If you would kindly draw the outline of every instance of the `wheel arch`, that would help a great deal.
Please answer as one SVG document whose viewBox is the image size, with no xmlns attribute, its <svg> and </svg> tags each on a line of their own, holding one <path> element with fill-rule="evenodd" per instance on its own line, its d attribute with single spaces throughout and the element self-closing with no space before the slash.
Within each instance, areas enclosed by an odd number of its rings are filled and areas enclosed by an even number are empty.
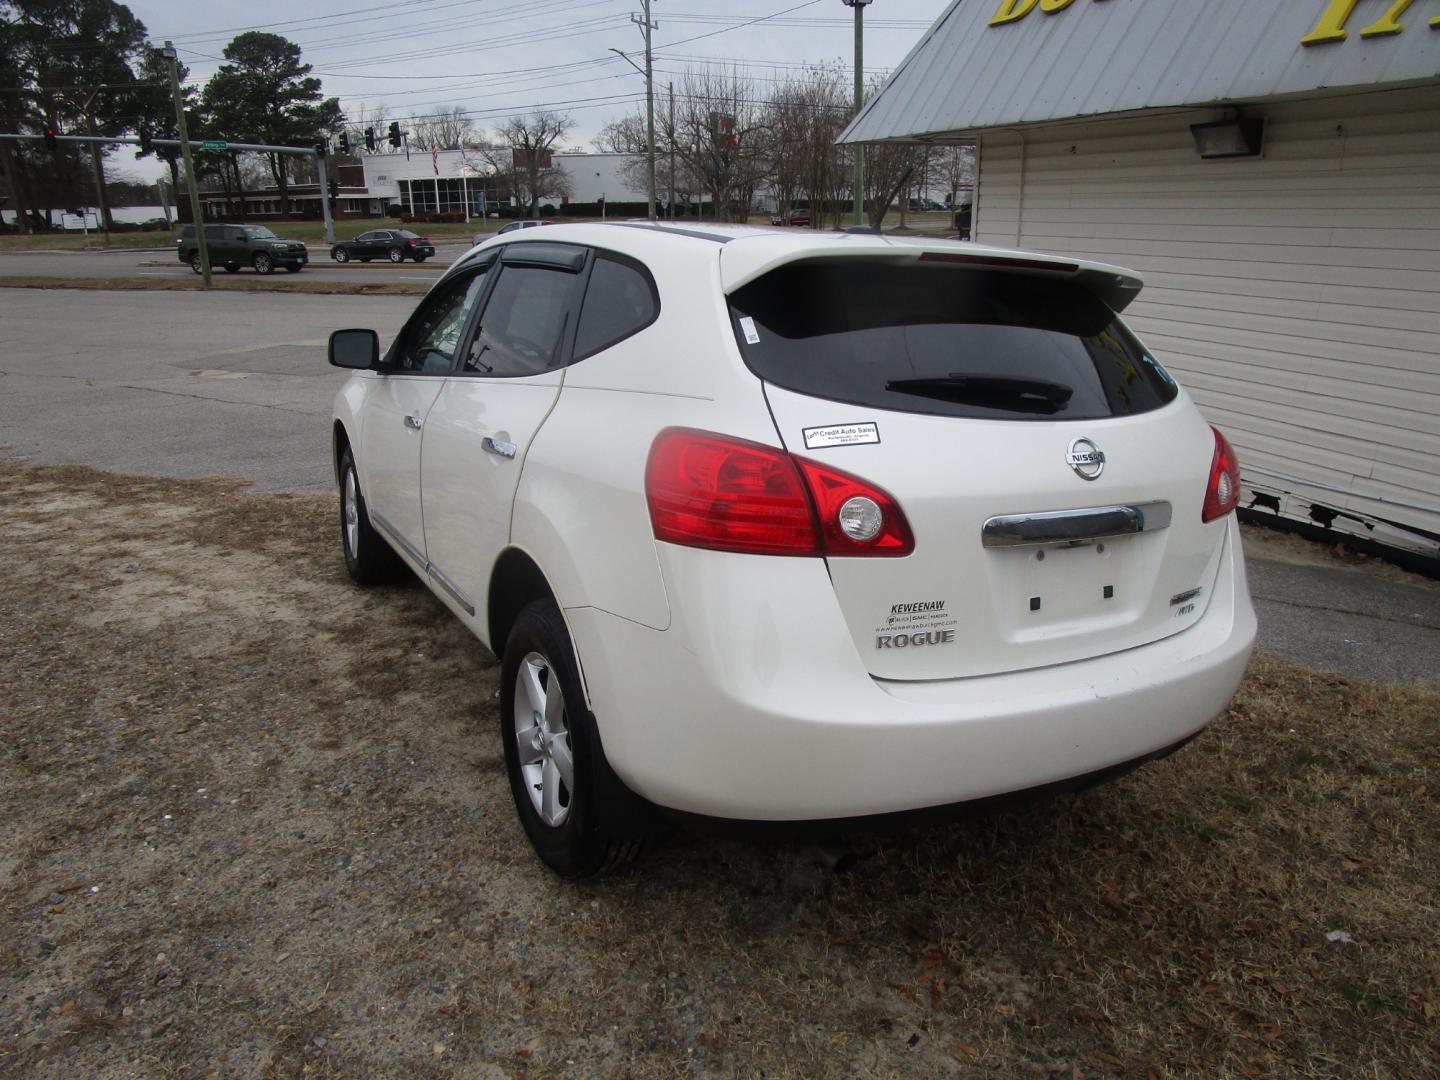
<svg viewBox="0 0 1440 1080">
<path fill-rule="evenodd" d="M 546 576 L 532 556 L 521 548 L 509 547 L 499 555 L 492 570 L 486 608 L 486 627 L 492 652 L 500 656 L 516 619 L 525 606 L 536 600 L 549 599 L 561 608 L 559 599 Z"/>
<path fill-rule="evenodd" d="M 332 472 L 338 488 L 341 481 L 340 472 L 340 459 L 346 449 L 350 447 L 351 440 L 343 422 L 339 419 L 334 419 L 332 426 Z"/>
</svg>

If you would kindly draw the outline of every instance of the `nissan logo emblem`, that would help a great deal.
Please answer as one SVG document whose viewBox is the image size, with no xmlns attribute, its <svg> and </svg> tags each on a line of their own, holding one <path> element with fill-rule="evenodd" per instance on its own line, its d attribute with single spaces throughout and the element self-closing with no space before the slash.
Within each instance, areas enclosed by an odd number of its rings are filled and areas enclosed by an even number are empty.
<svg viewBox="0 0 1440 1080">
<path fill-rule="evenodd" d="M 1088 438 L 1080 437 L 1071 442 L 1065 456 L 1066 462 L 1078 476 L 1085 480 L 1090 481 L 1098 479 L 1103 471 L 1105 463 L 1105 454 Z"/>
</svg>

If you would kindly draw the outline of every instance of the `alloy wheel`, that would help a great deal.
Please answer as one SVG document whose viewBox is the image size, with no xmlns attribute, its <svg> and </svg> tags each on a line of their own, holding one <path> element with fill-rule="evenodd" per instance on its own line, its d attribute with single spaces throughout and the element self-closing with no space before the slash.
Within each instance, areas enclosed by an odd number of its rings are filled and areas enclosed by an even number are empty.
<svg viewBox="0 0 1440 1080">
<path fill-rule="evenodd" d="M 519 770 L 534 810 L 544 824 L 553 828 L 562 825 L 569 816 L 574 793 L 574 762 L 563 694 L 558 676 L 544 655 L 531 651 L 523 659 L 516 673 L 513 720 Z"/>
</svg>

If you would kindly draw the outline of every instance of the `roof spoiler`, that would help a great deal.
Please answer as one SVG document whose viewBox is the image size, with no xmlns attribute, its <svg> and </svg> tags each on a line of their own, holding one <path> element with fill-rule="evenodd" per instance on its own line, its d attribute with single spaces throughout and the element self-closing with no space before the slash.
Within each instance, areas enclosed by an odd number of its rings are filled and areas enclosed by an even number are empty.
<svg viewBox="0 0 1440 1080">
<path fill-rule="evenodd" d="M 1034 274 L 1074 281 L 1093 294 L 1115 314 L 1124 311 L 1140 293 L 1144 283 L 1138 274 L 1120 267 L 1081 260 L 952 242 L 903 241 L 896 238 L 835 233 L 832 240 L 801 248 L 784 236 L 759 236 L 726 245 L 720 257 L 724 292 L 729 293 L 788 263 L 831 258 L 930 263 L 943 262 L 976 268 Z"/>
<path fill-rule="evenodd" d="M 918 256 L 920 262 L 949 262 L 1004 270 L 1009 269 L 1071 278 L 1092 293 L 1118 315 L 1139 295 L 1143 287 L 1143 280 L 1137 275 L 1114 266 L 1083 266 L 1078 263 L 1049 259 L 1034 259 L 1021 256 L 995 255 L 978 253 L 925 251 Z"/>
</svg>

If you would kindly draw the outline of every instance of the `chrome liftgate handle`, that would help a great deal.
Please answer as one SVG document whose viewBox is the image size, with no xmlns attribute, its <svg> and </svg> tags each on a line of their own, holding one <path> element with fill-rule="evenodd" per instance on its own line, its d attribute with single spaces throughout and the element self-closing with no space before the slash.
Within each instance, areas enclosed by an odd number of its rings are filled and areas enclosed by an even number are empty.
<svg viewBox="0 0 1440 1080">
<path fill-rule="evenodd" d="M 1171 504 L 1165 500 L 1138 504 L 1115 505 L 1056 511 L 996 516 L 988 519 L 982 527 L 982 546 L 992 548 L 1078 543 L 1137 533 L 1157 531 L 1169 527 L 1172 516 Z"/>
</svg>

